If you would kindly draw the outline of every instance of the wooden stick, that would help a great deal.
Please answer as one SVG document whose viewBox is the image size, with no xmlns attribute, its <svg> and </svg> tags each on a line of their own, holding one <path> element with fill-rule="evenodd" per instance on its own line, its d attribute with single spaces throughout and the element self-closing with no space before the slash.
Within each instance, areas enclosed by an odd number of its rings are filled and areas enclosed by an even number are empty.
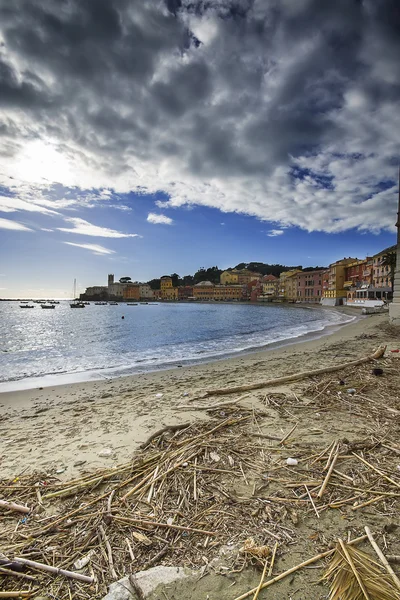
<svg viewBox="0 0 400 600">
<path fill-rule="evenodd" d="M 253 600 L 257 600 L 260 590 L 261 592 L 261 587 L 264 581 L 267 567 L 268 565 L 268 557 L 265 562 L 264 568 L 262 574 L 259 585 L 258 586 L 254 595 Z"/>
<path fill-rule="evenodd" d="M 4 500 L 0 500 L 0 508 L 4 508 L 8 510 L 11 510 L 19 512 L 26 514 L 29 514 L 32 510 L 28 507 Z"/>
<path fill-rule="evenodd" d="M 15 571 L 2 567 L 0 567 L 0 573 L 4 573 L 4 574 L 17 577 L 26 579 L 35 582 L 37 581 L 33 576 Z"/>
<path fill-rule="evenodd" d="M 264 589 L 283 579 L 289 575 L 308 565 L 316 562 L 321 559 L 326 557 L 334 553 L 336 549 L 332 549 L 321 553 L 307 560 L 302 563 L 291 568 L 270 580 L 266 582 L 262 585 L 261 589 Z M 254 588 L 234 599 L 235 600 L 243 600 L 254 594 L 257 589 L 258 588 Z M 354 545 L 363 541 L 367 538 L 366 534 L 349 542 L 348 545 Z"/>
<path fill-rule="evenodd" d="M 15 557 L 14 561 L 31 567 L 40 570 L 47 571 L 56 575 L 61 575 L 87 583 L 93 583 L 95 578 L 86 576 L 81 574 L 57 568 L 46 564 L 40 563 L 26 559 L 22 557 Z"/>
<path fill-rule="evenodd" d="M 102 525 L 99 525 L 99 531 L 107 550 L 108 558 L 110 573 L 111 577 L 116 580 L 118 579 L 118 576 L 115 570 L 114 565 L 111 546 L 107 537 L 104 529 Z"/>
<path fill-rule="evenodd" d="M 317 516 L 317 518 L 320 518 L 320 516 L 314 502 L 307 486 L 306 484 L 305 487 L 308 496 L 310 500 L 314 510 Z"/>
<path fill-rule="evenodd" d="M 369 527 L 365 525 L 365 530 L 369 540 L 379 558 L 384 566 L 391 577 L 397 588 L 400 590 L 400 580 L 396 575 L 382 552 L 374 539 Z"/>
<path fill-rule="evenodd" d="M 331 475 L 339 455 L 339 448 L 337 448 L 336 453 L 332 460 L 331 464 L 328 471 L 323 483 L 317 495 L 318 498 L 321 498 L 328 484 Z"/>
<path fill-rule="evenodd" d="M 297 428 L 298 424 L 297 422 L 288 433 L 279 441 L 279 445 L 283 444 L 290 436 L 294 431 Z"/>
<path fill-rule="evenodd" d="M 101 481 L 104 477 L 96 477 L 98 478 L 91 479 L 83 483 L 78 484 L 67 488 L 62 489 L 58 491 L 43 495 L 41 499 L 49 499 L 58 497 L 62 497 L 72 495 L 82 490 L 91 485 L 95 485 Z"/>
<path fill-rule="evenodd" d="M 134 556 L 132 548 L 130 542 L 128 538 L 125 538 L 125 541 L 127 545 L 131 560 L 132 560 L 132 563 L 135 559 L 135 556 Z"/>
<path fill-rule="evenodd" d="M 366 600 L 371 600 L 365 587 L 361 579 L 352 559 L 343 541 L 339 538 L 338 537 L 338 541 L 345 556 L 352 570 L 363 593 Z"/>
<path fill-rule="evenodd" d="M 131 518 L 114 516 L 113 518 L 118 521 L 135 524 L 140 524 L 152 526 L 157 527 L 169 528 L 178 530 L 183 531 L 189 531 L 202 534 L 209 536 L 215 536 L 217 533 L 189 527 L 188 527 L 171 524 L 139 519 L 133 519 Z"/>
<path fill-rule="evenodd" d="M 20 591 L 14 591 L 0 592 L 0 598 L 14 598 L 27 597 L 31 596 L 34 592 L 34 590 L 22 590 Z"/>
<path fill-rule="evenodd" d="M 222 395 L 239 392 L 257 389 L 286 382 L 294 381 L 321 374 L 333 372 L 341 370 L 351 366 L 356 366 L 383 357 L 386 350 L 386 346 L 380 346 L 372 355 L 356 360 L 329 367 L 302 372 L 251 384 L 226 388 L 220 388 L 208 390 L 205 391 L 205 397 L 212 395 Z"/>
<path fill-rule="evenodd" d="M 375 467 L 360 456 L 357 454 L 353 452 L 352 454 L 358 458 L 361 461 L 377 473 L 391 483 L 397 487 L 400 488 L 400 484 L 384 474 L 384 473 Z"/>
<path fill-rule="evenodd" d="M 386 496 L 381 495 L 381 496 L 376 497 L 355 506 L 351 507 L 351 511 L 352 509 L 354 511 L 369 505 L 376 502 L 380 501 L 386 497 Z"/>
<path fill-rule="evenodd" d="M 268 577 L 270 577 L 271 576 L 275 560 L 276 552 L 279 544 L 276 541 L 273 552 L 269 569 L 268 573 Z"/>
</svg>

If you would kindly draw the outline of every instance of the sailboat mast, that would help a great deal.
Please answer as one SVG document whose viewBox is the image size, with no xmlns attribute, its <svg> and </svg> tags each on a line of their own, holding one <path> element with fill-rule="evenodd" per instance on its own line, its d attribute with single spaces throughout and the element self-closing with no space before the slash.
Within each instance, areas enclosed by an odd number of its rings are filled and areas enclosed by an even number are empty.
<svg viewBox="0 0 400 600">
<path fill-rule="evenodd" d="M 73 298 L 75 301 L 76 297 L 76 277 L 74 280 L 74 296 Z"/>
</svg>

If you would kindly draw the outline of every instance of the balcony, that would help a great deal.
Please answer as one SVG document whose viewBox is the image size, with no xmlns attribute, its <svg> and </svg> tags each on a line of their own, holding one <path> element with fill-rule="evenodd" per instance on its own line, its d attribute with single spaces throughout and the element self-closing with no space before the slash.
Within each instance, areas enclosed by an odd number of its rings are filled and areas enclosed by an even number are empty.
<svg viewBox="0 0 400 600">
<path fill-rule="evenodd" d="M 345 281 L 343 284 L 343 288 L 345 289 L 349 288 L 353 286 L 353 281 Z"/>
</svg>

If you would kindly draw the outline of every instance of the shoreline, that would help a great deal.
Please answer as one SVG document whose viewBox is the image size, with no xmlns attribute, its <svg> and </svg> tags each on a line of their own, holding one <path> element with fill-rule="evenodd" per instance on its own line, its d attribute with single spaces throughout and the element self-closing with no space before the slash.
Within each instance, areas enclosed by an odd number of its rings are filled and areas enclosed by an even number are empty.
<svg viewBox="0 0 400 600">
<path fill-rule="evenodd" d="M 387 315 L 374 315 L 350 323 L 329 335 L 321 336 L 317 339 L 294 343 L 278 349 L 257 352 L 234 358 L 179 368 L 150 372 L 107 380 L 91 381 L 4 393 L 0 395 L 0 454 L 3 477 L 11 477 L 25 470 L 55 473 L 61 477 L 79 476 L 84 471 L 111 466 L 129 460 L 133 453 L 149 434 L 163 426 L 207 419 L 207 413 L 191 406 L 182 410 L 181 406 L 209 388 L 239 385 L 348 361 L 370 354 L 379 344 L 386 341 L 386 334 L 382 327 L 387 321 Z M 250 394 L 245 404 L 256 407 L 260 399 L 256 392 Z M 287 393 L 291 386 L 278 386 L 273 391 Z M 241 395 L 233 395 L 235 401 Z"/>
<path fill-rule="evenodd" d="M 0 399 L 3 394 L 21 391 L 99 381 L 106 381 L 137 376 L 147 373 L 155 373 L 194 366 L 210 364 L 215 362 L 235 360 L 243 357 L 260 353 L 268 353 L 289 346 L 305 343 L 331 335 L 349 325 L 365 318 L 365 316 L 360 314 L 360 309 L 345 306 L 341 307 L 328 307 L 311 304 L 303 304 L 302 307 L 311 310 L 315 308 L 342 313 L 349 316 L 348 320 L 341 323 L 328 323 L 321 329 L 304 333 L 297 336 L 269 343 L 263 346 L 248 348 L 234 352 L 219 355 L 217 354 L 197 359 L 193 358 L 185 360 L 175 360 L 157 365 L 152 365 L 128 367 L 118 367 L 107 369 L 93 369 L 79 372 L 61 373 L 54 373 L 0 382 Z M 116 371 L 116 375 L 111 375 L 112 371 Z"/>
</svg>

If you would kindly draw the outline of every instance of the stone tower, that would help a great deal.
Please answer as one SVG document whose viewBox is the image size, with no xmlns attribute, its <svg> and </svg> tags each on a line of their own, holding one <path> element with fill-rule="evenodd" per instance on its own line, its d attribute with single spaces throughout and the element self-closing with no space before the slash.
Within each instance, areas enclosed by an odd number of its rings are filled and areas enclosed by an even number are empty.
<svg viewBox="0 0 400 600">
<path fill-rule="evenodd" d="M 114 274 L 109 274 L 108 277 L 108 286 L 112 285 L 114 282 Z"/>
<path fill-rule="evenodd" d="M 400 166 L 399 168 L 399 188 L 398 209 L 396 226 L 397 228 L 397 238 L 396 261 L 396 265 L 394 277 L 394 283 L 393 298 L 392 302 L 389 306 L 389 319 L 391 323 L 395 325 L 400 326 Z"/>
</svg>

